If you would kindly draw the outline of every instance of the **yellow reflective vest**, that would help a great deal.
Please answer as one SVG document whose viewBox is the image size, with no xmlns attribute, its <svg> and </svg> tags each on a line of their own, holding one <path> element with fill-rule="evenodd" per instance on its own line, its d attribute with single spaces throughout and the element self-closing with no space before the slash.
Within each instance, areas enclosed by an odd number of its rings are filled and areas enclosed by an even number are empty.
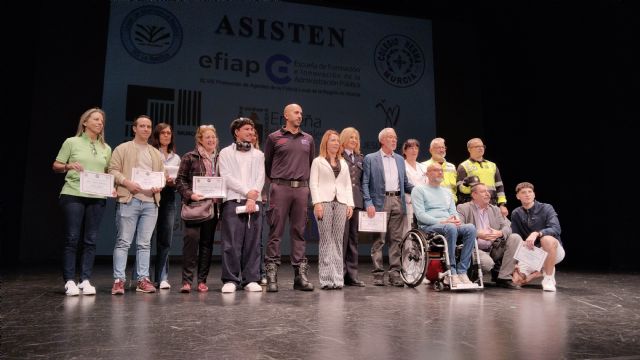
<svg viewBox="0 0 640 360">
<path fill-rule="evenodd" d="M 477 176 L 481 182 L 485 184 L 491 194 L 491 203 L 495 205 L 506 204 L 506 199 L 503 182 L 502 182 L 499 170 L 494 162 L 486 160 L 477 161 L 472 159 L 467 159 L 458 166 L 457 171 L 457 184 L 460 203 L 466 202 L 470 200 L 471 188 L 463 185 L 463 180 L 469 176 Z"/>
</svg>

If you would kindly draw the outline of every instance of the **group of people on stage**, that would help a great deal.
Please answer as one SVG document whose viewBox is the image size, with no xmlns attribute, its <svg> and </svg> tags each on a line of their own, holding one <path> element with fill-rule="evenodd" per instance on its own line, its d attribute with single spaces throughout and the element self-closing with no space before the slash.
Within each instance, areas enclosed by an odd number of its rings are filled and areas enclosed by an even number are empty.
<svg viewBox="0 0 640 360">
<path fill-rule="evenodd" d="M 534 186 L 526 181 L 517 185 L 516 196 L 523 205 L 514 210 L 509 221 L 504 188 L 497 166 L 484 158 L 485 147 L 480 138 L 470 139 L 467 145 L 470 156 L 457 167 L 445 160 L 446 148 L 444 138 L 432 139 L 429 149 L 432 158 L 422 163 L 418 162 L 420 142 L 411 138 L 404 142 L 401 155 L 395 152 L 399 141 L 393 128 L 385 128 L 379 134 L 380 150 L 365 156 L 361 153 L 359 132 L 354 127 L 326 131 L 321 140 L 317 157 L 314 138 L 301 129 L 303 114 L 300 104 L 289 104 L 283 110 L 284 126 L 267 136 L 263 153 L 259 148 L 255 125 L 251 119 L 242 117 L 231 121 L 230 131 L 234 141 L 220 151 L 217 131 L 213 125 L 200 125 L 195 134 L 195 148 L 181 157 L 176 153 L 173 133 L 170 124 L 160 123 L 153 127 L 152 119 L 145 115 L 137 116 L 132 125 L 134 138 L 112 149 L 104 140 L 105 112 L 98 108 L 88 109 L 80 118 L 76 135 L 65 140 L 53 164 L 53 171 L 66 174 L 59 201 L 65 220 L 63 268 L 66 295 L 95 295 L 96 289 L 90 282 L 99 227 L 106 204 L 106 197 L 80 192 L 80 172 L 87 171 L 112 174 L 115 188 L 112 195 L 117 198 L 115 219 L 117 232 L 113 256 L 113 282 L 111 294 L 125 294 L 128 251 L 135 236 L 136 258 L 132 276 L 137 292 L 151 293 L 172 287 L 168 281 L 169 261 L 178 192 L 184 206 L 211 200 L 194 191 L 194 176 L 222 177 L 226 185 L 225 197 L 212 200 L 213 216 L 202 221 L 184 221 L 181 293 L 206 292 L 216 226 L 220 226 L 222 264 L 222 293 L 232 293 L 237 290 L 262 291 L 261 281 L 268 292 L 278 292 L 278 271 L 281 264 L 280 243 L 287 219 L 290 225 L 291 261 L 294 271 L 294 290 L 312 291 L 304 236 L 310 196 L 319 233 L 318 273 L 320 287 L 325 290 L 366 285 L 358 276 L 358 211 L 374 217 L 377 212 L 386 212 L 387 233 L 375 233 L 371 249 L 373 285 L 384 286 L 386 272 L 388 285 L 405 286 L 400 274 L 400 242 L 413 223 L 425 230 L 441 233 L 448 241 L 452 285 L 470 283 L 467 273 L 476 241 L 479 248 L 481 267 L 499 285 L 513 290 L 541 275 L 544 291 L 555 291 L 555 265 L 564 258 L 558 218 L 552 206 L 535 200 Z M 541 271 L 534 271 L 513 259 L 519 244 L 529 248 L 540 247 L 548 253 Z M 165 186 L 145 188 L 133 180 L 133 169 L 165 173 Z M 157 245 L 153 281 L 149 270 L 152 238 Z M 76 258 L 80 241 L 82 245 L 80 282 L 76 283 Z M 261 236 L 265 215 L 269 229 L 269 237 L 263 250 Z M 389 265 L 386 271 L 383 261 L 383 246 L 388 245 Z M 463 244 L 458 262 L 454 254 L 457 240 Z"/>
</svg>

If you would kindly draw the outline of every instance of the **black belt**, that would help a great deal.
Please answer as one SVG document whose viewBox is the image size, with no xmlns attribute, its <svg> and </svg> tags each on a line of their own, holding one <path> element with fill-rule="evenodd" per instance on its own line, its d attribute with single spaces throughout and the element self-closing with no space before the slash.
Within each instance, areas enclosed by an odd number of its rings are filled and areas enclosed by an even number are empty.
<svg viewBox="0 0 640 360">
<path fill-rule="evenodd" d="M 271 182 L 281 185 L 285 185 L 293 188 L 304 187 L 308 187 L 308 181 L 306 180 L 294 180 L 276 179 L 272 179 Z"/>
<path fill-rule="evenodd" d="M 385 196 L 400 196 L 400 191 L 386 191 L 385 194 Z"/>
</svg>

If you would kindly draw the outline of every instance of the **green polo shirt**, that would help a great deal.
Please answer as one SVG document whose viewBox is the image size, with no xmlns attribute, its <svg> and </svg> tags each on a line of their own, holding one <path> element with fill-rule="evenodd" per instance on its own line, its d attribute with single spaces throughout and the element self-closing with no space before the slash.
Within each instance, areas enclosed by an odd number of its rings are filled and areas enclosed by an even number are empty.
<svg viewBox="0 0 640 360">
<path fill-rule="evenodd" d="M 77 162 L 81 164 L 85 170 L 102 173 L 106 172 L 107 167 L 111 157 L 111 148 L 106 144 L 102 144 L 98 141 L 91 142 L 90 138 L 84 133 L 81 135 L 67 138 L 63 144 L 56 158 L 56 161 L 67 164 L 73 162 Z M 78 172 L 74 170 L 69 170 L 65 177 L 65 183 L 60 194 L 94 198 L 105 198 L 100 196 L 87 194 L 80 192 L 80 177 Z"/>
</svg>

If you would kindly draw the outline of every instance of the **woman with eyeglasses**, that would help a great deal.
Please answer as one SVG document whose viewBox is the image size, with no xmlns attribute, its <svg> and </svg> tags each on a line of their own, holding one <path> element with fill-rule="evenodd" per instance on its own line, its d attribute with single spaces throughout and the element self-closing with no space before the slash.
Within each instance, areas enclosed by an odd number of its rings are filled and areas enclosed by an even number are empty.
<svg viewBox="0 0 640 360">
<path fill-rule="evenodd" d="M 185 222 L 183 244 L 183 259 L 182 286 L 179 292 L 186 293 L 191 293 L 194 272 L 197 263 L 197 292 L 208 292 L 206 282 L 211 263 L 214 235 L 218 219 L 219 209 L 217 202 L 215 208 L 215 214 L 212 219 L 193 224 Z M 218 139 L 216 131 L 213 125 L 201 125 L 197 130 L 195 136 L 195 149 L 183 155 L 176 180 L 176 187 L 182 198 L 182 202 L 186 204 L 203 200 L 204 196 L 193 192 L 193 176 L 220 176 L 217 163 L 218 157 Z"/>
<path fill-rule="evenodd" d="M 95 295 L 96 289 L 90 282 L 94 261 L 98 230 L 106 206 L 106 197 L 84 193 L 80 191 L 80 172 L 87 171 L 102 173 L 106 172 L 111 156 L 111 148 L 104 140 L 105 112 L 98 108 L 91 108 L 84 112 L 79 120 L 76 136 L 65 139 L 52 166 L 54 173 L 66 173 L 64 185 L 60 194 L 59 203 L 63 213 L 65 223 L 63 261 L 63 276 L 65 283 L 65 295 L 70 296 L 78 296 L 81 290 L 84 295 Z M 76 260 L 78 243 L 81 239 L 83 244 L 81 257 L 80 282 L 76 285 Z"/>
</svg>

